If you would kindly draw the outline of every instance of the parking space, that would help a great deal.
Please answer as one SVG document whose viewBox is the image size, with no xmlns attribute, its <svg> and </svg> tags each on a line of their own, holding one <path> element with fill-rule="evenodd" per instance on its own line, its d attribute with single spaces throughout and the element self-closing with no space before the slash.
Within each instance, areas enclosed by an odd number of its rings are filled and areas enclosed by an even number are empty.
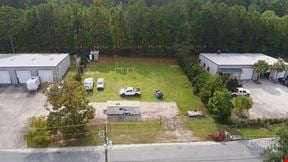
<svg viewBox="0 0 288 162">
<path fill-rule="evenodd" d="M 24 136 L 27 130 L 27 120 L 29 117 L 41 115 L 46 115 L 47 111 L 44 109 L 44 105 L 47 99 L 41 92 L 36 92 L 30 93 L 26 91 L 25 87 L 7 86 L 9 87 L 0 87 L 0 140 L 0 148 L 21 148 L 26 147 L 24 139 Z"/>
<path fill-rule="evenodd" d="M 260 80 L 261 84 L 257 84 L 253 82 L 249 82 L 243 83 L 243 87 L 250 90 L 251 92 L 251 97 L 253 101 L 253 106 L 250 110 L 249 112 L 250 118 L 281 118 L 288 117 L 288 87 L 281 85 L 277 83 L 274 83 L 268 80 Z"/>
</svg>

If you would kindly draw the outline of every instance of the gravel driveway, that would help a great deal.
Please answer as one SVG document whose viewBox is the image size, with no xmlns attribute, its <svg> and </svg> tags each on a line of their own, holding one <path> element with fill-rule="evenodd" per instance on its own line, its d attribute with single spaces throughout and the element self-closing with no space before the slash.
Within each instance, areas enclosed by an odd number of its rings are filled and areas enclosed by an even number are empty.
<svg viewBox="0 0 288 162">
<path fill-rule="evenodd" d="M 193 141 L 197 141 L 199 139 L 195 137 L 194 138 L 193 132 L 190 130 L 184 127 L 181 121 L 177 116 L 179 113 L 177 105 L 175 102 L 141 102 L 140 105 L 140 109 L 141 115 L 137 116 L 134 115 L 130 116 L 117 115 L 113 116 L 109 116 L 109 121 L 132 121 L 136 121 L 155 120 L 159 120 L 160 118 L 162 125 L 161 123 L 162 130 L 160 134 L 159 133 L 158 138 L 157 142 L 167 142 L 166 139 L 161 137 L 174 137 L 173 142 Z M 106 102 L 94 102 L 89 104 L 95 108 L 95 120 L 98 121 L 102 122 L 107 121 L 107 115 L 103 113 L 105 111 L 103 111 L 106 107 Z"/>
<path fill-rule="evenodd" d="M 153 120 L 163 118 L 172 118 L 178 115 L 178 108 L 176 103 L 174 102 L 141 102 L 140 105 L 140 109 L 141 115 L 139 116 L 140 118 L 140 120 Z M 104 110 L 106 107 L 106 102 L 93 102 L 89 104 L 96 110 L 95 113 L 95 118 L 96 120 L 105 121 L 107 120 L 107 116 L 108 115 L 104 114 Z"/>
<path fill-rule="evenodd" d="M 0 148 L 22 148 L 27 147 L 24 140 L 24 136 L 27 130 L 27 120 L 29 117 L 47 114 L 47 112 L 44 108 L 44 105 L 47 99 L 42 93 L 30 93 L 26 91 L 24 87 L 18 87 L 11 86 L 7 87 L 0 87 L 0 144 Z"/>
<path fill-rule="evenodd" d="M 251 92 L 251 97 L 253 101 L 253 106 L 250 110 L 249 112 L 250 118 L 281 118 L 288 117 L 288 87 L 283 86 L 277 83 L 274 83 L 268 80 L 260 80 L 261 84 L 257 84 L 253 82 L 247 82 L 243 84 L 243 87 L 249 89 Z"/>
</svg>

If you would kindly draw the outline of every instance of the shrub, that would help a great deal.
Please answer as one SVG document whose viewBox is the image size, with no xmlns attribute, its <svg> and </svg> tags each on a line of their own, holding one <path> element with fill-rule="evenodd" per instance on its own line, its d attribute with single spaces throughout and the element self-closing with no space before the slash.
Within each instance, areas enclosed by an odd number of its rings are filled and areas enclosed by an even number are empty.
<svg viewBox="0 0 288 162">
<path fill-rule="evenodd" d="M 28 119 L 30 128 L 29 129 L 28 133 L 25 135 L 25 139 L 28 147 L 46 147 L 50 144 L 51 140 L 52 140 L 50 131 L 48 130 L 47 129 L 47 122 L 46 117 L 42 116 L 38 117 L 33 117 Z"/>
<path fill-rule="evenodd" d="M 209 113 L 216 115 L 216 119 L 221 122 L 227 122 L 229 119 L 231 114 L 232 108 L 232 104 L 230 94 L 228 90 L 227 89 L 223 89 L 221 90 L 216 90 L 214 93 L 212 98 L 210 98 L 208 103 L 207 106 Z"/>
<path fill-rule="evenodd" d="M 210 97 L 212 97 L 212 96 L 216 90 L 218 90 L 222 88 L 223 86 L 223 82 L 221 76 L 218 74 L 211 76 L 210 78 L 209 76 L 209 80 L 205 82 L 204 86 L 200 89 L 200 97 L 202 101 L 205 105 L 207 105 Z"/>
<path fill-rule="evenodd" d="M 201 87 L 202 89 L 205 84 L 208 79 L 209 81 L 210 74 L 205 71 L 205 72 L 200 73 L 200 74 L 193 78 L 192 83 L 193 88 L 194 86 L 194 92 L 195 94 L 199 94 Z"/>
<path fill-rule="evenodd" d="M 224 80 L 224 84 L 225 88 L 226 88 L 230 91 L 235 91 L 238 86 L 239 88 L 239 84 L 237 79 L 233 77 L 229 77 L 225 82 Z"/>
<path fill-rule="evenodd" d="M 223 130 L 216 130 L 216 131 L 212 133 L 214 134 L 209 135 L 210 139 L 212 139 L 214 141 L 218 142 L 225 141 L 226 137 L 225 131 Z"/>
<path fill-rule="evenodd" d="M 82 78 L 80 73 L 78 72 L 74 75 L 73 79 L 79 82 L 81 82 Z"/>
</svg>

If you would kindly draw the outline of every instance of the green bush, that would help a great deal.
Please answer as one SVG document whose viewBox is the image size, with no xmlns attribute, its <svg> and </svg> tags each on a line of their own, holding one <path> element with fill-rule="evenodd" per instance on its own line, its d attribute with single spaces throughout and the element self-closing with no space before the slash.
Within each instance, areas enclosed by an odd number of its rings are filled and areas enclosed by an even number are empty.
<svg viewBox="0 0 288 162">
<path fill-rule="evenodd" d="M 213 95 L 209 100 L 208 104 L 207 105 L 208 112 L 214 115 L 217 120 L 224 123 L 228 122 L 229 119 L 231 114 L 232 109 L 232 105 L 230 93 L 227 89 L 223 89 L 219 90 L 216 90 L 213 94 Z"/>
<path fill-rule="evenodd" d="M 82 78 L 80 73 L 78 71 L 73 77 L 74 80 L 81 82 Z"/>
<path fill-rule="evenodd" d="M 206 81 L 204 85 L 200 90 L 200 94 L 199 94 L 202 101 L 205 105 L 207 105 L 209 100 L 213 95 L 216 90 L 218 90 L 222 89 L 223 85 L 223 82 L 221 76 L 219 74 L 215 74 L 217 75 L 214 75 L 208 78 L 210 79 Z"/>
<path fill-rule="evenodd" d="M 224 84 L 225 88 L 226 88 L 230 91 L 235 91 L 238 86 L 239 88 L 239 84 L 237 79 L 233 77 L 229 77 L 228 79 L 224 81 Z"/>
<path fill-rule="evenodd" d="M 33 117 L 28 119 L 30 128 L 29 129 L 28 133 L 25 135 L 25 139 L 28 147 L 47 147 L 50 143 L 52 140 L 51 136 L 51 132 L 48 130 L 47 129 L 47 122 L 46 117 L 42 116 L 38 117 Z"/>
<path fill-rule="evenodd" d="M 194 92 L 195 94 L 199 94 L 200 93 L 200 89 L 203 88 L 207 80 L 209 80 L 210 74 L 205 71 L 205 72 L 200 73 L 200 74 L 193 78 L 192 83 L 193 88 L 194 86 Z"/>
</svg>

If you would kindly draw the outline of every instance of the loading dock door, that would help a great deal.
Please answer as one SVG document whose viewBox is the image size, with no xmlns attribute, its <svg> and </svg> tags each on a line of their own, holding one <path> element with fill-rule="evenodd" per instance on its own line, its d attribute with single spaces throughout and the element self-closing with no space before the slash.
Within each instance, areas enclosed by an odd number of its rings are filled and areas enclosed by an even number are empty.
<svg viewBox="0 0 288 162">
<path fill-rule="evenodd" d="M 31 78 L 31 72 L 29 71 L 16 71 L 16 75 L 19 83 L 27 83 L 25 82 Z"/>
<path fill-rule="evenodd" d="M 38 70 L 38 74 L 40 78 L 41 82 L 41 83 L 46 82 L 50 83 L 53 82 L 54 82 L 53 75 L 53 71 L 49 70 Z"/>
<path fill-rule="evenodd" d="M 11 81 L 10 76 L 8 71 L 0 71 L 0 84 L 11 84 Z"/>
</svg>

